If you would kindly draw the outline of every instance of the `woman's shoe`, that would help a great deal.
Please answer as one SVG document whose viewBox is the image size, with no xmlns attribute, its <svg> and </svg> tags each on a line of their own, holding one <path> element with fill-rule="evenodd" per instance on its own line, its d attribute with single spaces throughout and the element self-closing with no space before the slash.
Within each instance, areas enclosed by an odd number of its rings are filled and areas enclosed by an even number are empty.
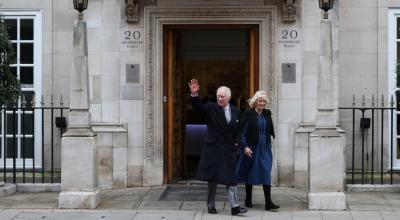
<svg viewBox="0 0 400 220">
<path fill-rule="evenodd" d="M 271 201 L 266 204 L 265 205 L 265 210 L 270 210 L 279 209 L 280 207 L 280 206 L 275 204 Z"/>
<path fill-rule="evenodd" d="M 251 201 L 247 201 L 246 199 L 245 203 L 245 207 L 249 208 L 253 208 L 253 203 L 252 205 Z"/>
<path fill-rule="evenodd" d="M 217 211 L 215 207 L 211 207 L 213 208 L 208 208 L 208 213 L 213 214 L 217 214 Z"/>
</svg>

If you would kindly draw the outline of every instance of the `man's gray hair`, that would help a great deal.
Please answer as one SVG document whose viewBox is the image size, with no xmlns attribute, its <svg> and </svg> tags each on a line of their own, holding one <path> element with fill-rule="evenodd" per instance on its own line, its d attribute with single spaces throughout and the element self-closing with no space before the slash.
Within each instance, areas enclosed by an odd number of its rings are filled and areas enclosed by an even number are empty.
<svg viewBox="0 0 400 220">
<path fill-rule="evenodd" d="M 225 86 L 222 86 L 217 89 L 217 94 L 220 92 L 224 93 L 228 98 L 229 100 L 231 97 L 231 92 L 230 88 L 229 88 Z"/>
</svg>

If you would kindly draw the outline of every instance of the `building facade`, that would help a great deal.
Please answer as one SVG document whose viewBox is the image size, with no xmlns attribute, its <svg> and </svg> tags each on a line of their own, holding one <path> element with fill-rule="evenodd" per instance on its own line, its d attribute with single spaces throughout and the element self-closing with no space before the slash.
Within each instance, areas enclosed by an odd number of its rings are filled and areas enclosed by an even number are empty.
<svg viewBox="0 0 400 220">
<path fill-rule="evenodd" d="M 89 0 L 88 9 L 83 12 L 87 25 L 91 126 L 97 135 L 98 184 L 100 188 L 119 188 L 158 185 L 192 178 L 195 169 L 204 135 L 204 120 L 191 110 L 188 100 L 187 82 L 192 78 L 198 78 L 201 85 L 201 96 L 206 98 L 208 87 L 224 85 L 237 89 L 241 96 L 248 98 L 258 90 L 267 90 L 277 136 L 273 143 L 274 160 L 273 180 L 276 185 L 305 188 L 308 181 L 308 135 L 314 130 L 317 110 L 319 33 L 321 14 L 317 0 L 137 0 Z M 329 19 L 333 24 L 333 85 L 336 104 L 342 107 L 352 106 L 353 102 L 362 103 L 364 94 L 367 105 L 380 103 L 382 96 L 386 103 L 397 91 L 395 69 L 399 54 L 400 1 L 392 0 L 336 0 L 333 9 L 329 11 Z M 36 104 L 58 102 L 62 94 L 66 106 L 69 99 L 73 28 L 77 15 L 71 0 L 42 0 L 38 1 L 22 0 L 1 0 L 0 11 L 12 31 L 10 37 L 18 56 L 18 62 L 12 66 L 24 85 L 23 92 L 29 101 L 34 100 Z M 386 115 L 381 122 L 385 128 L 383 143 L 383 153 L 376 153 L 375 168 L 379 166 L 382 157 L 385 171 L 389 169 L 392 157 L 395 168 L 400 168 L 400 150 L 397 146 L 397 126 L 390 127 L 390 116 Z M 346 140 L 346 168 L 351 168 L 352 123 L 351 112 L 336 110 L 338 126 L 345 132 Z M 35 138 L 30 145 L 35 149 L 45 143 L 45 149 L 49 148 L 49 140 Z M 40 115 L 35 115 L 34 126 L 40 126 Z M 353 134 L 359 138 L 362 132 L 357 126 Z M 2 129 L 2 148 L 6 147 L 4 139 L 7 135 Z M 356 151 L 355 160 L 360 161 L 363 154 Z M 394 151 L 390 150 L 391 136 L 394 141 Z M 367 146 L 364 153 L 368 155 L 372 148 Z M 46 160 L 36 162 L 46 167 Z M 59 157 L 54 166 L 61 167 Z M 58 129 L 54 137 L 62 135 Z M 372 136 L 371 129 L 364 134 Z M 390 136 L 390 128 L 396 135 Z"/>
</svg>

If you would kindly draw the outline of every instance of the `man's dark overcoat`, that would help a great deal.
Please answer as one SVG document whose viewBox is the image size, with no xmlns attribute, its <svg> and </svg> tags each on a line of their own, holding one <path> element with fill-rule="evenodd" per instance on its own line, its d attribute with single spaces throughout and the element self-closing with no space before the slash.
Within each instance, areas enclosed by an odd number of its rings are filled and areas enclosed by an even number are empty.
<svg viewBox="0 0 400 220">
<path fill-rule="evenodd" d="M 207 120 L 207 136 L 203 146 L 197 174 L 197 178 L 202 181 L 213 182 L 226 185 L 237 185 L 236 176 L 237 152 L 238 148 L 237 145 L 240 134 L 239 133 L 239 124 L 240 110 L 234 106 L 230 105 L 231 117 L 229 124 L 227 123 L 223 108 L 218 105 L 218 104 L 211 102 L 204 104 L 201 103 L 199 97 L 192 97 L 192 106 L 195 110 L 204 115 Z"/>
</svg>

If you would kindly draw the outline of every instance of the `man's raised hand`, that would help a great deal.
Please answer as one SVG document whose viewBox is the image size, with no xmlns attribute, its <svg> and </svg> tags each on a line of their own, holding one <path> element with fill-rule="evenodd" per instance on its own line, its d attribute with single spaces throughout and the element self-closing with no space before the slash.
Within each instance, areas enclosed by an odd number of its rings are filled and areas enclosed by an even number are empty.
<svg viewBox="0 0 400 220">
<path fill-rule="evenodd" d="M 191 79 L 189 83 L 188 84 L 188 85 L 190 88 L 191 93 L 193 94 L 198 93 L 200 89 L 200 85 L 198 84 L 198 80 L 196 79 Z"/>
</svg>

